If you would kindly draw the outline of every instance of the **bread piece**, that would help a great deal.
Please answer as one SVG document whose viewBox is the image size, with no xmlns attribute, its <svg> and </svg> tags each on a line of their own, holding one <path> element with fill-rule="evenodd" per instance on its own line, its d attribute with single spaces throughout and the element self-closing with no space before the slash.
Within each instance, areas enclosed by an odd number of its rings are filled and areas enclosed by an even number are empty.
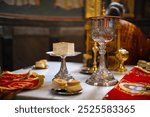
<svg viewBox="0 0 150 117">
<path fill-rule="evenodd" d="M 45 64 L 43 62 L 37 61 L 35 64 L 35 68 L 45 68 Z"/>
<path fill-rule="evenodd" d="M 42 59 L 42 60 L 39 61 L 42 62 L 43 62 L 46 68 L 48 65 L 48 61 L 46 59 Z"/>
<path fill-rule="evenodd" d="M 35 63 L 35 68 L 47 68 L 48 64 L 47 60 L 45 59 L 41 59 L 43 60 L 40 60 L 36 62 Z"/>
<path fill-rule="evenodd" d="M 58 89 L 66 89 L 67 83 L 68 82 L 64 80 L 59 78 L 55 78 L 52 82 L 53 88 Z"/>
<path fill-rule="evenodd" d="M 80 81 L 78 80 L 72 80 L 67 82 L 67 86 L 66 90 L 69 92 L 77 92 L 81 90 L 82 90 L 82 88 L 80 84 Z"/>
<path fill-rule="evenodd" d="M 75 50 L 74 49 L 74 43 L 62 42 L 58 42 L 60 43 L 53 43 L 53 50 L 54 54 L 59 55 L 63 55 L 74 54 Z"/>
</svg>

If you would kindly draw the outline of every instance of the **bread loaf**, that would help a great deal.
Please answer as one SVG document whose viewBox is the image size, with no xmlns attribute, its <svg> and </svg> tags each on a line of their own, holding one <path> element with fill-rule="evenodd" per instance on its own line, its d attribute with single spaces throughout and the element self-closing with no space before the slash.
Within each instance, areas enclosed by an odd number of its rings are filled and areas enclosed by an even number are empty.
<svg viewBox="0 0 150 117">
<path fill-rule="evenodd" d="M 74 49 L 74 43 L 63 42 L 59 42 L 57 43 L 53 43 L 53 50 L 54 54 L 59 55 L 63 55 L 74 54 L 75 50 Z"/>
</svg>

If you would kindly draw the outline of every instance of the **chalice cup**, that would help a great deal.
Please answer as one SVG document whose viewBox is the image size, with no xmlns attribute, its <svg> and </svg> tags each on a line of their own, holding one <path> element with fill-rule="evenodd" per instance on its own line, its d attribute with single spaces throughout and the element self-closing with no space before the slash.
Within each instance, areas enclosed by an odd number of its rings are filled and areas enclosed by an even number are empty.
<svg viewBox="0 0 150 117">
<path fill-rule="evenodd" d="M 128 59 L 129 55 L 129 52 L 125 49 L 122 48 L 118 50 L 116 54 L 117 59 L 118 57 L 119 63 L 119 68 L 118 66 L 117 71 L 122 72 L 128 71 L 127 70 L 124 65 L 124 62 Z"/>
<path fill-rule="evenodd" d="M 93 17 L 89 18 L 90 28 L 90 34 L 92 39 L 98 43 L 99 48 L 100 60 L 98 70 L 94 73 L 92 74 L 90 78 L 86 80 L 86 83 L 90 85 L 99 86 L 112 86 L 116 84 L 117 82 L 117 81 L 114 77 L 112 73 L 106 68 L 105 60 L 105 56 L 106 50 L 105 51 L 106 45 L 107 43 L 111 41 L 116 37 L 117 29 L 117 23 L 119 23 L 119 21 L 120 17 L 112 16 L 100 16 L 96 17 Z"/>
</svg>

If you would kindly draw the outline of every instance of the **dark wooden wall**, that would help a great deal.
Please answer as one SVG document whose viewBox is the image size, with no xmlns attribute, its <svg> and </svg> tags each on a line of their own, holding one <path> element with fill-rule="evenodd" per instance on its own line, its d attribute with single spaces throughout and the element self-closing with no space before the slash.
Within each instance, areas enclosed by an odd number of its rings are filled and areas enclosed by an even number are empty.
<svg viewBox="0 0 150 117">
<path fill-rule="evenodd" d="M 22 19 L 17 21 L 15 20 L 7 19 L 7 23 L 3 18 L 0 18 L 0 23 L 2 26 L 3 33 L 0 35 L 2 36 L 1 40 L 1 44 L 3 48 L 1 59 L 3 59 L 2 64 L 3 71 L 4 70 L 13 70 L 32 65 L 38 60 L 42 59 L 55 60 L 60 60 L 60 58 L 56 57 L 50 57 L 49 55 L 45 55 L 47 51 L 52 51 L 52 44 L 55 42 L 64 41 L 71 42 L 75 43 L 75 51 L 78 51 L 84 53 L 85 47 L 84 26 L 84 21 L 76 22 L 68 21 L 62 22 L 56 21 L 58 22 L 49 22 L 33 20 L 22 20 Z M 82 62 L 82 54 L 74 58 L 75 57 L 68 57 L 66 61 Z"/>
<path fill-rule="evenodd" d="M 18 31 L 16 33 L 13 37 L 13 68 L 15 69 L 19 69 L 19 68 L 31 65 L 32 65 L 38 60 L 47 58 L 45 52 L 48 51 L 49 45 L 49 35 L 45 33 L 43 28 L 39 28 L 38 27 L 39 31 L 36 30 L 38 28 L 31 27 L 16 27 L 19 29 L 14 29 Z M 34 32 L 36 31 L 36 34 L 25 34 L 27 33 L 26 30 L 30 31 L 31 33 L 32 31 Z M 21 32 L 26 32 L 23 34 L 17 34 Z M 43 32 L 39 32 L 42 31 L 44 31 Z"/>
</svg>

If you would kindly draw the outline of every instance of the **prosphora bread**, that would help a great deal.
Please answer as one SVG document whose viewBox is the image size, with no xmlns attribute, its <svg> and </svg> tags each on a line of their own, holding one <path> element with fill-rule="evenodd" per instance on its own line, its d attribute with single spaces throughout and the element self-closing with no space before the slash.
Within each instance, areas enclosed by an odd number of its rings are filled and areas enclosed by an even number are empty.
<svg viewBox="0 0 150 117">
<path fill-rule="evenodd" d="M 45 59 L 41 59 L 43 60 L 36 61 L 35 64 L 35 68 L 47 68 L 48 64 L 47 60 Z"/>
<path fill-rule="evenodd" d="M 78 80 L 72 80 L 67 82 L 67 86 L 66 90 L 69 92 L 77 92 L 81 90 L 82 90 L 82 88 L 80 84 L 80 81 Z"/>
<path fill-rule="evenodd" d="M 59 42 L 57 43 L 53 43 L 53 50 L 54 54 L 59 55 L 63 55 L 74 54 L 75 50 L 74 49 L 74 43 L 63 42 Z"/>
<path fill-rule="evenodd" d="M 67 83 L 68 82 L 64 80 L 59 78 L 55 78 L 52 82 L 53 88 L 58 89 L 66 89 Z"/>
<path fill-rule="evenodd" d="M 82 90 L 82 88 L 80 84 L 80 81 L 78 80 L 71 80 L 67 81 L 63 79 L 59 78 L 54 78 L 56 79 L 53 79 L 52 83 L 52 87 L 55 89 L 63 89 L 67 91 L 72 93 L 73 92 L 77 92 Z"/>
</svg>

